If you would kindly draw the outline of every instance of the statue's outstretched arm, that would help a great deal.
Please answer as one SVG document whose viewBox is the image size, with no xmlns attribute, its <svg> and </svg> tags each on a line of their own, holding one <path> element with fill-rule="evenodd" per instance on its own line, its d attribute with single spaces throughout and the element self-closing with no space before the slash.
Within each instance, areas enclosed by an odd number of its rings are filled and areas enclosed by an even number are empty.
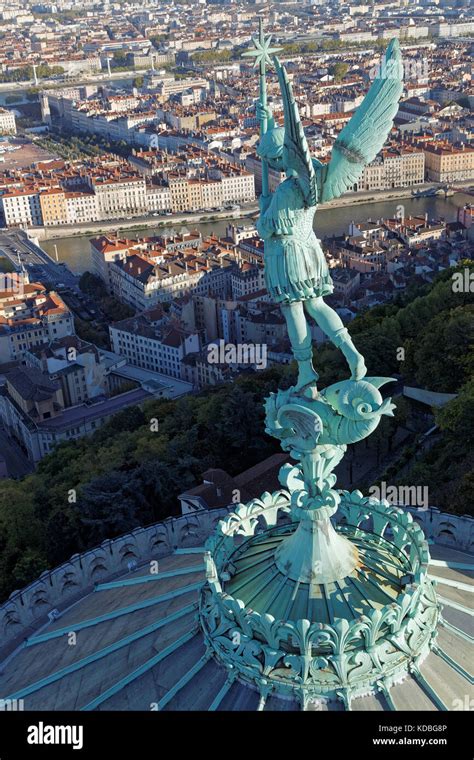
<svg viewBox="0 0 474 760">
<path fill-rule="evenodd" d="M 260 124 L 262 121 L 262 115 L 266 122 L 266 129 L 269 130 L 273 129 L 275 125 L 273 114 L 268 105 L 262 105 L 259 101 L 256 106 L 256 114 Z M 260 194 L 258 201 L 259 205 L 260 214 L 264 214 L 271 202 L 273 194 L 269 190 L 267 194 Z M 262 171 L 264 171 L 263 162 L 262 163 Z"/>
<path fill-rule="evenodd" d="M 389 45 L 377 75 L 362 103 L 339 135 L 334 144 L 330 161 L 323 185 L 322 202 L 336 198 L 351 188 L 359 179 L 365 166 L 374 159 L 383 146 L 392 126 L 394 118 L 398 110 L 398 103 L 403 90 L 403 72 L 399 41 L 393 38 Z"/>
</svg>

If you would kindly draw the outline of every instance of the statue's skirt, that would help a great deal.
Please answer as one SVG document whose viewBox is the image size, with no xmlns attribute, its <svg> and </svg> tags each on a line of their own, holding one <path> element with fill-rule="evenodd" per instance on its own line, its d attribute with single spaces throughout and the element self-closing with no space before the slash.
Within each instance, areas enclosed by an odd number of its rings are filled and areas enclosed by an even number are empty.
<svg viewBox="0 0 474 760">
<path fill-rule="evenodd" d="M 266 287 L 272 299 L 278 303 L 285 303 L 304 300 L 327 295 L 333 292 L 333 285 L 329 272 L 326 260 L 318 239 L 313 235 L 304 241 L 292 235 L 272 236 L 265 240 L 265 250 L 264 254 Z"/>
</svg>

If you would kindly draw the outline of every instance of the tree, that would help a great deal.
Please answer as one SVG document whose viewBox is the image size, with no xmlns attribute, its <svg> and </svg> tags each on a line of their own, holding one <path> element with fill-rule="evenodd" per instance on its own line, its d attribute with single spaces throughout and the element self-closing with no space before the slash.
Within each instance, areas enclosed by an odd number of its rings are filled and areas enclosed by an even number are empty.
<svg viewBox="0 0 474 760">
<path fill-rule="evenodd" d="M 349 68 L 348 64 L 341 62 L 337 62 L 329 67 L 329 73 L 333 76 L 335 81 L 338 82 L 342 81 L 347 72 Z"/>
<path fill-rule="evenodd" d="M 116 66 L 121 66 L 125 65 L 128 61 L 128 57 L 129 57 L 127 52 L 123 50 L 118 50 L 113 52 L 113 65 Z"/>
<path fill-rule="evenodd" d="M 435 417 L 437 422 L 442 430 L 448 433 L 452 442 L 463 448 L 471 446 L 474 442 L 474 379 L 470 379 L 468 383 L 462 388 L 457 398 L 448 403 L 447 405 L 437 411 Z"/>
<path fill-rule="evenodd" d="M 139 526 L 141 522 L 151 522 L 146 519 L 147 514 L 145 498 L 141 492 L 134 487 L 136 485 L 126 472 L 113 471 L 90 481 L 82 490 L 80 499 L 77 505 L 77 510 L 84 542 L 88 545 L 100 542 L 109 536 L 127 532 Z"/>
<path fill-rule="evenodd" d="M 422 386 L 434 391 L 447 392 L 456 391 L 467 379 L 474 369 L 474 354 L 472 350 L 473 341 L 474 313 L 474 306 L 465 306 L 449 312 L 443 311 L 430 321 L 425 329 L 421 334 L 414 350 L 415 376 L 418 383 Z"/>
<path fill-rule="evenodd" d="M 85 271 L 81 276 L 79 282 L 79 286 L 81 290 L 94 298 L 99 299 L 107 296 L 107 290 L 104 281 L 89 271 Z"/>
</svg>

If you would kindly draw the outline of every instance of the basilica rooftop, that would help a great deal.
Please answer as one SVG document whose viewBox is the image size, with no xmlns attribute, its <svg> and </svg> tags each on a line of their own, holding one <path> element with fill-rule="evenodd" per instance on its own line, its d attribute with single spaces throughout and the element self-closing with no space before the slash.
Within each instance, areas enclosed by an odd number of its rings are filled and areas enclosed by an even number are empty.
<svg viewBox="0 0 474 760">
<path fill-rule="evenodd" d="M 205 580 L 204 543 L 227 510 L 218 509 L 170 519 L 103 544 L 90 552 L 72 557 L 69 563 L 46 573 L 25 590 L 14 593 L 0 609 L 0 698 L 24 700 L 24 710 L 300 710 L 300 701 L 273 693 L 263 694 L 240 681 L 232 671 L 217 663 L 206 649 L 198 617 L 199 594 Z M 321 701 L 304 709 L 325 710 L 457 710 L 474 698 L 472 683 L 472 594 L 474 587 L 473 520 L 429 510 L 413 510 L 413 517 L 425 531 L 430 545 L 429 575 L 436 583 L 437 596 L 443 607 L 436 646 L 413 674 L 389 689 L 350 700 Z M 359 598 L 348 585 L 341 587 L 340 605 L 359 607 L 378 600 Z M 337 615 L 337 608 L 314 607 L 315 615 Z M 250 574 L 259 572 L 255 565 Z"/>
</svg>

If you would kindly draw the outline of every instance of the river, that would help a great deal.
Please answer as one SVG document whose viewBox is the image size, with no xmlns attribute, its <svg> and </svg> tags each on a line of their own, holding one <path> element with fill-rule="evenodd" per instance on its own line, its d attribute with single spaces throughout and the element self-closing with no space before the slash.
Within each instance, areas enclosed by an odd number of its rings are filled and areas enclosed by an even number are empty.
<svg viewBox="0 0 474 760">
<path fill-rule="evenodd" d="M 93 78 L 82 81 L 80 76 L 76 79 L 69 81 L 65 79 L 62 81 L 57 80 L 53 85 L 51 81 L 46 82 L 46 89 L 52 90 L 66 88 L 73 86 L 80 86 L 80 84 L 97 85 L 104 86 L 111 89 L 131 89 L 131 80 L 142 73 L 141 71 L 133 71 L 128 73 L 124 72 L 120 78 L 112 79 L 105 78 L 93 80 Z M 32 81 L 31 83 L 22 83 L 12 84 L 10 89 L 6 88 L 0 88 L 0 106 L 6 106 L 13 108 L 18 105 L 34 102 L 39 102 L 37 97 L 32 101 L 28 99 L 27 94 L 34 85 Z M 41 79 L 38 85 L 41 86 Z"/>
<path fill-rule="evenodd" d="M 460 193 L 449 198 L 437 197 L 384 201 L 375 203 L 359 204 L 332 209 L 318 210 L 315 216 L 315 228 L 320 238 L 347 232 L 351 221 L 357 222 L 391 217 L 395 215 L 398 205 L 403 205 L 405 215 L 421 215 L 428 213 L 429 219 L 444 219 L 451 222 L 457 218 L 457 209 L 472 200 L 472 196 Z M 74 236 L 41 242 L 42 247 L 54 258 L 56 253 L 55 246 L 57 246 L 58 258 L 68 264 L 71 270 L 79 274 L 91 267 L 91 258 L 89 240 L 91 236 Z M 185 229 L 181 225 L 173 226 L 167 228 L 148 228 L 141 231 L 137 229 L 129 230 L 125 228 L 117 227 L 121 234 L 132 238 L 142 235 L 164 234 Z M 227 223 L 224 219 L 219 221 L 196 224 L 191 228 L 200 230 L 204 236 L 212 232 L 224 236 Z M 253 220 L 244 218 L 236 222 L 251 224 Z"/>
</svg>

